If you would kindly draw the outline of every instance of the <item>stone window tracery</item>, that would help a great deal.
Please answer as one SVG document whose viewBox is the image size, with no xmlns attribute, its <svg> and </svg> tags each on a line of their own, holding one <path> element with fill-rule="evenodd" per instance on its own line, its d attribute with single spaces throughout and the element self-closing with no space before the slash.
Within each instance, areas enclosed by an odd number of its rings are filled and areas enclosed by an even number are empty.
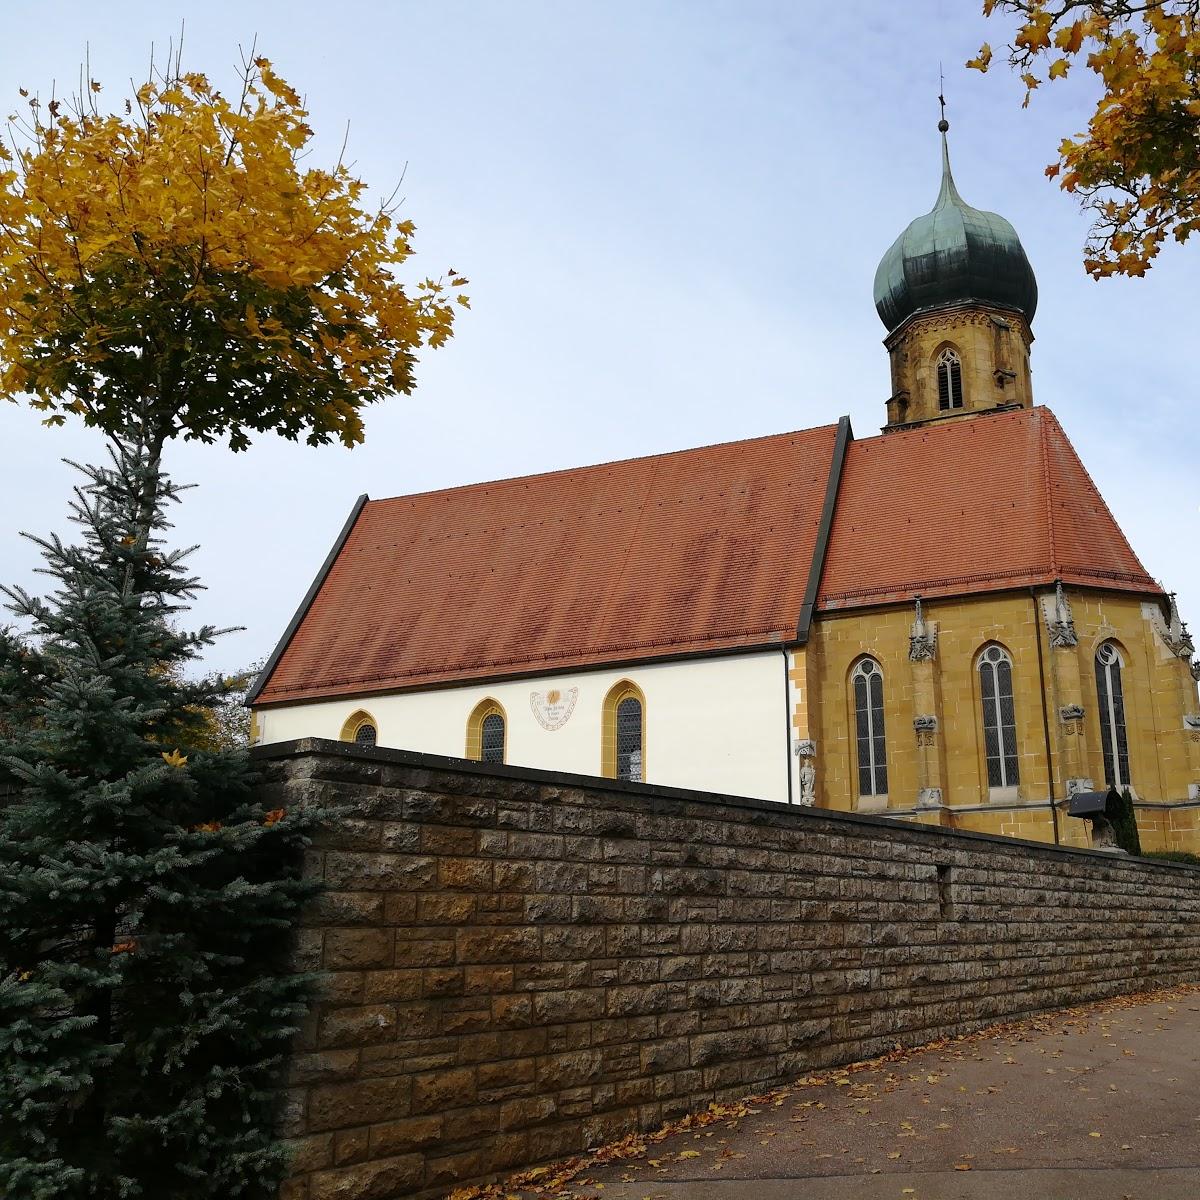
<svg viewBox="0 0 1200 1200">
<path fill-rule="evenodd" d="M 979 657 L 978 668 L 980 675 L 985 755 L 989 790 L 1018 787 L 1019 778 L 1015 730 L 1012 661 L 1007 651 L 998 644 L 985 647 Z"/>
<path fill-rule="evenodd" d="M 1105 642 L 1097 650 L 1095 664 L 1105 779 L 1107 785 L 1121 789 L 1130 784 L 1130 774 L 1122 679 L 1123 657 L 1113 642 Z"/>
<path fill-rule="evenodd" d="M 961 360 L 956 351 L 950 347 L 945 347 L 936 359 L 938 386 L 939 410 L 945 411 L 963 408 L 963 394 Z"/>
<path fill-rule="evenodd" d="M 886 744 L 883 699 L 883 675 L 878 662 L 871 658 L 865 658 L 857 664 L 851 676 L 854 700 L 859 796 L 884 796 L 888 790 L 886 759 Z"/>
</svg>

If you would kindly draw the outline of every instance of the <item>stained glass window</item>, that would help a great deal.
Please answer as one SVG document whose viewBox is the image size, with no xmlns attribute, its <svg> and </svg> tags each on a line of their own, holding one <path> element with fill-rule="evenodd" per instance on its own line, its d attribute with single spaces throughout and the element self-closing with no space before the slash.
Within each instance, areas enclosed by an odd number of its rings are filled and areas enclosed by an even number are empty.
<svg viewBox="0 0 1200 1200">
<path fill-rule="evenodd" d="M 1101 644 L 1097 652 L 1095 663 L 1105 778 L 1106 784 L 1120 789 L 1128 786 L 1130 779 L 1129 760 L 1125 718 L 1122 679 L 1123 660 L 1119 651 L 1112 642 Z"/>
<path fill-rule="evenodd" d="M 854 695 L 859 791 L 860 796 L 879 796 L 888 793 L 883 698 L 883 680 L 879 663 L 867 657 L 858 664 L 852 675 Z"/>
<path fill-rule="evenodd" d="M 356 730 L 354 736 L 354 742 L 359 745 L 366 746 L 375 746 L 377 739 L 377 731 L 374 725 L 368 722 L 363 722 Z"/>
<path fill-rule="evenodd" d="M 627 696 L 618 703 L 616 714 L 616 778 L 639 782 L 643 780 L 643 760 L 642 703 L 637 697 Z"/>
<path fill-rule="evenodd" d="M 1002 647 L 994 645 L 986 648 L 980 656 L 978 666 L 980 672 L 986 765 L 989 789 L 1015 788 L 1019 781 L 1015 731 L 1015 713 L 1011 658 Z"/>
<path fill-rule="evenodd" d="M 485 762 L 503 763 L 505 746 L 505 725 L 503 716 L 497 712 L 491 712 L 483 718 L 481 729 L 481 760 Z"/>
</svg>

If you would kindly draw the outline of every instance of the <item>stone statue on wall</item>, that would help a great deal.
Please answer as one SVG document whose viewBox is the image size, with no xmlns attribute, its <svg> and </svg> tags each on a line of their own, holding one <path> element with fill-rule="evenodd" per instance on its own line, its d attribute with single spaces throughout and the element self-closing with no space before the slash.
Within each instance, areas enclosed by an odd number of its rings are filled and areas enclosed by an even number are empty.
<svg viewBox="0 0 1200 1200">
<path fill-rule="evenodd" d="M 804 806 L 811 806 L 815 805 L 816 772 L 814 763 L 811 757 L 802 758 L 799 774 L 800 794 L 799 803 Z"/>
</svg>

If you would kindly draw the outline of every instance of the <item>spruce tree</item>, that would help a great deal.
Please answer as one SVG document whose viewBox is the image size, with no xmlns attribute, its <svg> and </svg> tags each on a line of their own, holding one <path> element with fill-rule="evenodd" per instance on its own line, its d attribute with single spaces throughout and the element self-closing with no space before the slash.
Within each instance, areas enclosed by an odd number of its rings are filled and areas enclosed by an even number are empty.
<svg viewBox="0 0 1200 1200">
<path fill-rule="evenodd" d="M 1126 787 L 1122 793 L 1123 829 L 1123 839 L 1118 843 L 1132 855 L 1141 855 L 1140 837 L 1136 817 L 1136 811 L 1131 791 Z"/>
<path fill-rule="evenodd" d="M 181 490 L 160 473 L 158 456 L 137 439 L 117 444 L 106 467 L 86 467 L 70 508 L 82 535 L 76 544 L 37 538 L 54 591 L 44 600 L 7 587 L 8 606 L 29 632 L 0 631 L 0 1193 L 5 1199 L 267 1197 L 276 1189 L 285 1157 L 270 1129 L 282 1062 L 306 1005 L 311 979 L 289 972 L 294 917 L 312 887 L 299 878 L 299 859 L 314 813 L 265 809 L 246 750 L 208 750 L 207 714 L 235 684 L 216 677 L 189 679 L 185 671 L 221 631 L 182 632 L 176 624 L 199 585 L 184 568 L 188 551 L 165 548 L 166 508 Z"/>
</svg>

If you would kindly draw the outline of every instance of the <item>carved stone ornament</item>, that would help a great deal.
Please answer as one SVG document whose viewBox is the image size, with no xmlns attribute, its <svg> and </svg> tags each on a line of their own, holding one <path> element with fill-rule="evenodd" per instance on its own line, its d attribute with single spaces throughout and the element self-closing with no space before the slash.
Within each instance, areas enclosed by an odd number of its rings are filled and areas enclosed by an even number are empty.
<svg viewBox="0 0 1200 1200">
<path fill-rule="evenodd" d="M 799 773 L 800 794 L 799 805 L 810 807 L 815 805 L 816 793 L 816 771 L 812 758 L 808 757 L 802 761 Z"/>
<path fill-rule="evenodd" d="M 798 757 L 802 758 L 811 758 L 815 757 L 816 751 L 815 741 L 806 739 L 797 741 L 795 747 L 795 752 Z"/>
<path fill-rule="evenodd" d="M 1200 730 L 1200 714 L 1184 714 L 1183 718 L 1184 728 L 1191 730 Z"/>
<path fill-rule="evenodd" d="M 1076 704 L 1070 704 L 1061 707 L 1059 711 L 1060 718 L 1063 722 L 1067 722 L 1081 719 L 1084 715 L 1084 710 L 1083 706 Z"/>
<path fill-rule="evenodd" d="M 1074 647 L 1078 644 L 1070 605 L 1063 588 L 1061 580 L 1056 580 L 1053 617 L 1047 612 L 1046 616 L 1051 646 L 1058 648 Z"/>
<path fill-rule="evenodd" d="M 900 326 L 902 332 L 898 338 L 895 332 L 884 341 L 889 350 L 899 346 L 911 344 L 931 331 L 947 331 L 961 328 L 965 326 L 993 326 L 994 319 L 990 313 L 977 308 L 973 311 L 961 310 L 945 315 L 922 317 L 916 317 L 906 326 Z M 1013 319 L 1020 334 L 1027 344 L 1033 339 L 1027 333 L 1024 322 L 1017 320 L 1014 315 Z"/>
<path fill-rule="evenodd" d="M 530 706 L 534 716 L 544 730 L 555 731 L 563 727 L 573 713 L 578 697 L 579 687 L 573 687 L 567 690 L 551 689 L 545 692 L 534 691 L 530 693 Z"/>
<path fill-rule="evenodd" d="M 1175 593 L 1170 593 L 1169 598 L 1169 612 L 1166 630 L 1163 635 L 1163 639 L 1173 654 L 1190 662 L 1196 650 L 1195 644 L 1186 624 L 1180 618 Z"/>
<path fill-rule="evenodd" d="M 925 621 L 923 611 L 921 598 L 919 594 L 915 597 L 915 618 L 910 633 L 910 644 L 909 657 L 911 661 L 930 661 L 936 656 L 937 634 L 936 625 Z"/>
<path fill-rule="evenodd" d="M 1190 671 L 1194 680 L 1200 682 L 1200 659 L 1196 659 L 1190 665 Z"/>
<path fill-rule="evenodd" d="M 936 715 L 927 714 L 923 714 L 915 717 L 913 722 L 914 728 L 917 732 L 926 731 L 936 731 L 938 727 L 938 720 Z"/>
<path fill-rule="evenodd" d="M 1095 790 L 1093 779 L 1084 777 L 1075 777 L 1066 779 L 1066 794 L 1068 799 L 1077 793 L 1082 792 L 1087 792 Z"/>
<path fill-rule="evenodd" d="M 920 789 L 917 798 L 917 808 L 929 808 L 940 807 L 942 804 L 942 789 L 934 787 Z"/>
</svg>

